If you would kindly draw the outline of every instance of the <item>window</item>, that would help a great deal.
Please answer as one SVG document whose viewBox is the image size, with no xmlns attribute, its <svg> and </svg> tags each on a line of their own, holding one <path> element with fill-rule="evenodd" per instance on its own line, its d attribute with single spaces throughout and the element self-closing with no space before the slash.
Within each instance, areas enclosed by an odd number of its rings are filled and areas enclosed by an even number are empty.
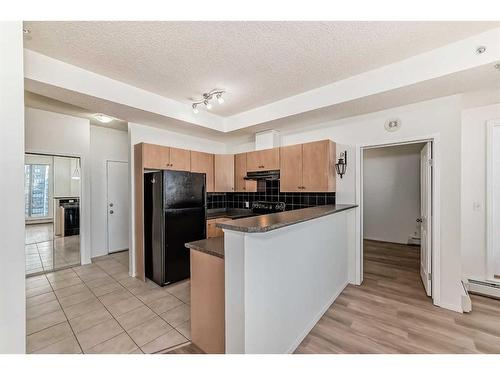
<svg viewBox="0 0 500 375">
<path fill-rule="evenodd" d="M 49 165 L 29 164 L 25 166 L 25 214 L 26 218 L 43 218 L 49 216 Z"/>
</svg>

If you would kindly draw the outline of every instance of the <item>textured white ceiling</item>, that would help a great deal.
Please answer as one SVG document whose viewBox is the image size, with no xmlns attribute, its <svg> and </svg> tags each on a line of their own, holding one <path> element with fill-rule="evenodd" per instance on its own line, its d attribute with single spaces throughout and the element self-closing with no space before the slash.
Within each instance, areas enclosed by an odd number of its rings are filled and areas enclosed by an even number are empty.
<svg viewBox="0 0 500 375">
<path fill-rule="evenodd" d="M 225 116 L 236 114 L 293 95 L 430 50 L 498 26 L 499 22 L 121 22 L 44 22 L 25 22 L 25 27 L 32 31 L 25 39 L 25 47 L 66 62 L 164 96 L 186 103 L 213 88 L 224 89 L 228 92 L 225 105 L 214 105 L 213 112 Z"/>
</svg>

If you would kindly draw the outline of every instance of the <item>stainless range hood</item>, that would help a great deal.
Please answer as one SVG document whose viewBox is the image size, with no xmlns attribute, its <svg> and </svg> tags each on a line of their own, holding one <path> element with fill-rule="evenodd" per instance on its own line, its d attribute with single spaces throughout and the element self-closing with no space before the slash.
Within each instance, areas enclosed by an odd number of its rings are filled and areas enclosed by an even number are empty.
<svg viewBox="0 0 500 375">
<path fill-rule="evenodd" d="M 279 180 L 280 178 L 280 171 L 278 170 L 268 170 L 270 171 L 265 171 L 247 172 L 247 176 L 243 178 L 246 180 Z"/>
</svg>

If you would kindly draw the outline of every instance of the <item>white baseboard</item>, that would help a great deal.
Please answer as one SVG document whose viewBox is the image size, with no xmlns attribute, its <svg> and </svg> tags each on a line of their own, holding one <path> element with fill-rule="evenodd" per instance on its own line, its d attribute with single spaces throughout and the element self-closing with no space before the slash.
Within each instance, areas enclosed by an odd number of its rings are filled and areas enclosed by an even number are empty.
<svg viewBox="0 0 500 375">
<path fill-rule="evenodd" d="M 475 293 L 495 298 L 500 298 L 500 285 L 497 283 L 487 281 L 479 280 L 468 279 L 465 286 L 468 292 Z"/>
<path fill-rule="evenodd" d="M 306 327 L 302 333 L 295 339 L 291 346 L 285 353 L 289 354 L 293 353 L 295 350 L 310 332 L 333 303 L 342 292 L 346 288 L 350 281 L 346 281 L 330 298 L 320 311 Z"/>
</svg>

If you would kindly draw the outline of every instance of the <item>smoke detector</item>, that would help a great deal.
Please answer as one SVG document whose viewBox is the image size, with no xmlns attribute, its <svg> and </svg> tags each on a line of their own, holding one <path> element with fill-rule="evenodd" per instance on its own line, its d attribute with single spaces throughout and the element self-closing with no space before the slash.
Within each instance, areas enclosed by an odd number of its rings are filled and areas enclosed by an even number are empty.
<svg viewBox="0 0 500 375">
<path fill-rule="evenodd" d="M 385 124 L 384 126 L 387 131 L 390 132 L 394 132 L 400 129 L 401 127 L 401 121 L 398 119 L 388 119 Z"/>
</svg>

